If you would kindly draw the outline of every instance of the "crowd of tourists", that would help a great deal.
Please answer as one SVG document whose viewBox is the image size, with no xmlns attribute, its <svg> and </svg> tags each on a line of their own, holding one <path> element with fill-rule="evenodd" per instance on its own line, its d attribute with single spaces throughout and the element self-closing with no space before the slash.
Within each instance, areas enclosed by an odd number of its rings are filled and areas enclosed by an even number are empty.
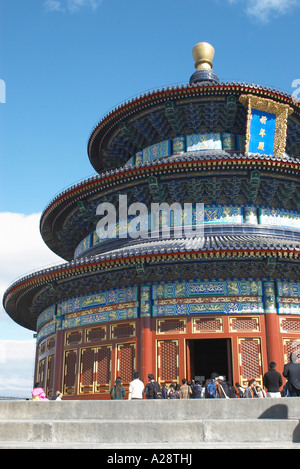
<svg viewBox="0 0 300 469">
<path fill-rule="evenodd" d="M 155 379 L 153 374 L 148 374 L 148 381 L 146 385 L 141 381 L 139 372 L 135 372 L 132 380 L 129 385 L 128 399 L 136 400 L 141 399 L 180 399 L 241 398 L 269 398 L 292 397 L 300 397 L 300 365 L 298 362 L 298 357 L 296 353 L 292 353 L 290 357 L 290 362 L 284 366 L 282 375 L 277 371 L 275 362 L 270 362 L 268 371 L 263 376 L 263 384 L 262 388 L 254 378 L 248 381 L 247 386 L 243 386 L 239 383 L 232 384 L 217 373 L 212 373 L 209 379 L 202 381 L 198 379 L 190 381 L 183 379 L 181 384 L 172 382 L 168 386 L 163 382 L 161 386 Z M 121 400 L 125 398 L 126 392 L 120 377 L 118 377 L 110 391 L 111 399 Z M 48 400 L 41 384 L 36 383 L 32 392 L 32 400 Z M 62 400 L 62 393 L 58 390 L 50 400 Z M 284 386 L 282 376 L 287 380 Z"/>
<path fill-rule="evenodd" d="M 284 366 L 282 376 L 276 369 L 276 363 L 272 361 L 269 365 L 269 370 L 263 376 L 263 386 L 260 386 L 258 382 L 254 379 L 248 381 L 247 386 L 243 386 L 239 383 L 232 384 L 217 373 L 212 373 L 209 379 L 204 381 L 196 380 L 188 381 L 184 378 L 181 384 L 177 383 L 171 383 L 167 386 L 164 382 L 161 386 L 155 379 L 152 373 L 148 375 L 148 382 L 145 386 L 138 372 L 134 373 L 134 378 L 129 385 L 128 399 L 136 400 L 141 399 L 196 399 L 223 398 L 227 399 L 234 398 L 269 398 L 292 397 L 300 397 L 300 364 L 297 363 L 297 354 L 293 353 L 290 357 L 290 362 Z M 117 378 L 115 385 L 111 388 L 111 399 L 124 399 L 126 394 L 124 386 L 122 385 L 121 378 Z M 283 377 L 287 380 L 283 387 Z"/>
</svg>

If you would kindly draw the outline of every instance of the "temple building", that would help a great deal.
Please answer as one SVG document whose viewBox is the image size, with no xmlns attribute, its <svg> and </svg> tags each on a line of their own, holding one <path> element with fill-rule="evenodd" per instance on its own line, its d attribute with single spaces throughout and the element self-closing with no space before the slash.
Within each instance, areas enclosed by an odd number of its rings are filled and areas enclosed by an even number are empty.
<svg viewBox="0 0 300 469">
<path fill-rule="evenodd" d="M 13 283 L 4 294 L 3 303 L 7 314 L 17 323 L 37 334 L 35 381 L 42 382 L 48 396 L 61 389 L 65 399 L 107 399 L 116 377 L 120 376 L 126 390 L 137 369 L 145 383 L 149 372 L 161 383 L 181 382 L 183 378 L 208 377 L 215 371 L 234 383 L 246 384 L 253 377 L 260 383 L 272 360 L 280 373 L 292 352 L 300 353 L 300 106 L 289 94 L 260 85 L 220 81 L 213 69 L 214 48 L 206 43 L 199 43 L 192 49 L 196 69 L 187 84 L 164 88 L 146 93 L 121 104 L 104 116 L 91 132 L 87 152 L 96 175 L 70 187 L 55 197 L 43 211 L 40 222 L 41 236 L 48 247 L 66 262 L 38 271 Z"/>
</svg>

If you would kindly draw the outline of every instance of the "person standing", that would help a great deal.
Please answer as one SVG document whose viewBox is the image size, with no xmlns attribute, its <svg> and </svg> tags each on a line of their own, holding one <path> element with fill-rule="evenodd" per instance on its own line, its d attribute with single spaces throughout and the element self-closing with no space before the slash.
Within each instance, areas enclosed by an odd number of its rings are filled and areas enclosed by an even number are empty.
<svg viewBox="0 0 300 469">
<path fill-rule="evenodd" d="M 57 392 L 51 397 L 51 400 L 59 401 L 63 400 L 62 399 L 63 394 L 59 391 L 55 391 Z"/>
<path fill-rule="evenodd" d="M 132 400 L 143 399 L 144 385 L 144 384 L 139 378 L 140 375 L 139 372 L 135 372 L 134 375 L 133 380 L 131 381 L 129 385 L 129 389 L 128 400 Z"/>
<path fill-rule="evenodd" d="M 179 392 L 177 383 L 171 383 L 168 389 L 167 394 L 167 399 L 179 399 Z"/>
<path fill-rule="evenodd" d="M 229 398 L 229 389 L 227 384 L 224 380 L 224 378 L 223 376 L 219 376 L 217 379 L 218 385 L 217 387 L 220 399 L 221 398 Z"/>
<path fill-rule="evenodd" d="M 148 374 L 148 380 L 149 380 L 144 390 L 146 399 L 161 399 L 161 389 L 159 383 L 155 381 L 154 376 L 153 374 Z"/>
<path fill-rule="evenodd" d="M 122 400 L 125 396 L 125 389 L 123 385 L 120 377 L 117 377 L 115 383 L 110 392 L 111 398 L 113 400 Z"/>
<path fill-rule="evenodd" d="M 298 362 L 297 364 L 298 358 L 296 353 L 292 353 L 290 356 L 290 361 L 288 364 L 284 365 L 283 375 L 288 381 L 288 388 L 289 396 L 292 397 L 300 397 L 300 365 Z"/>
<path fill-rule="evenodd" d="M 258 385 L 257 387 L 256 385 L 256 393 L 258 398 L 267 398 L 267 394 L 266 394 L 265 390 Z"/>
<path fill-rule="evenodd" d="M 248 386 L 245 390 L 244 397 L 247 398 L 257 398 L 256 387 L 255 389 L 256 384 L 256 380 L 254 379 L 253 379 L 248 382 Z"/>
<path fill-rule="evenodd" d="M 264 386 L 267 390 L 267 397 L 270 398 L 279 398 L 281 397 L 281 393 L 280 388 L 282 386 L 283 382 L 281 374 L 277 371 L 276 370 L 276 364 L 273 360 L 269 365 L 269 371 L 264 374 L 263 379 L 263 384 Z"/>
<path fill-rule="evenodd" d="M 37 384 L 36 382 L 33 389 L 31 392 L 32 396 L 32 400 L 37 400 L 48 401 L 49 399 L 47 398 L 43 387 L 42 384 L 37 382 Z"/>
<path fill-rule="evenodd" d="M 237 397 L 242 398 L 244 397 L 245 390 L 240 383 L 236 382 L 235 385 L 236 390 L 237 388 Z"/>
<path fill-rule="evenodd" d="M 218 374 L 214 372 L 213 374 L 212 372 L 210 379 L 207 380 L 205 384 L 205 398 L 216 398 L 217 396 L 217 391 L 216 387 L 218 386 L 217 377 L 218 379 Z"/>
<path fill-rule="evenodd" d="M 163 399 L 167 399 L 167 390 L 166 383 L 162 383 L 161 390 L 161 398 Z"/>
<path fill-rule="evenodd" d="M 186 379 L 182 379 L 182 384 L 180 387 L 179 394 L 179 398 L 182 399 L 188 399 L 191 397 L 192 393 L 190 386 L 187 384 L 187 380 Z"/>
<path fill-rule="evenodd" d="M 203 387 L 201 385 L 200 381 L 196 381 L 193 387 L 193 397 L 194 399 L 198 399 L 202 398 Z"/>
</svg>

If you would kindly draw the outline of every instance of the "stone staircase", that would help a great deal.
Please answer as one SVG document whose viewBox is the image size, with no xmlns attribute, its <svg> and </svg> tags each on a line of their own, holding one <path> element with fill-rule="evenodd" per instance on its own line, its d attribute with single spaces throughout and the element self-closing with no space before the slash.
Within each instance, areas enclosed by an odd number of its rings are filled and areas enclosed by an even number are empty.
<svg viewBox="0 0 300 469">
<path fill-rule="evenodd" d="M 275 448 L 300 449 L 300 398 L 284 398 L 280 399 L 242 399 L 127 401 L 114 401 L 94 400 L 47 402 L 25 401 L 0 401 L 0 449 L 10 448 L 17 449 L 95 448 L 110 449 L 150 449 L 161 448 L 170 451 L 174 448 L 178 449 L 227 448 Z"/>
</svg>

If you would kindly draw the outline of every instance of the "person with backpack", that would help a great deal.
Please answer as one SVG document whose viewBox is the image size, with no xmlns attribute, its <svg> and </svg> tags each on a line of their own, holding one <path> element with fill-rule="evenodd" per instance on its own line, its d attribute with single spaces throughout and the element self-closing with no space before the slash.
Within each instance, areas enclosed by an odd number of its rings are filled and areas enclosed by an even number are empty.
<svg viewBox="0 0 300 469">
<path fill-rule="evenodd" d="M 211 378 L 208 380 L 207 381 L 205 385 L 205 398 L 216 398 L 217 396 L 217 389 L 218 385 L 216 379 L 218 376 L 218 374 L 216 373 L 212 373 Z"/>
<path fill-rule="evenodd" d="M 219 397 L 222 398 L 229 398 L 229 389 L 227 384 L 224 380 L 224 377 L 222 376 L 220 376 L 217 378 L 218 382 L 218 386 L 219 384 L 217 391 L 218 389 Z"/>
<path fill-rule="evenodd" d="M 154 376 L 153 374 L 148 374 L 148 380 L 149 380 L 144 390 L 145 394 L 145 399 L 161 399 L 161 388 L 158 382 L 155 381 Z"/>
<path fill-rule="evenodd" d="M 237 393 L 235 388 L 231 382 L 229 381 L 227 381 L 228 391 L 228 397 L 231 398 L 237 398 Z"/>
</svg>

